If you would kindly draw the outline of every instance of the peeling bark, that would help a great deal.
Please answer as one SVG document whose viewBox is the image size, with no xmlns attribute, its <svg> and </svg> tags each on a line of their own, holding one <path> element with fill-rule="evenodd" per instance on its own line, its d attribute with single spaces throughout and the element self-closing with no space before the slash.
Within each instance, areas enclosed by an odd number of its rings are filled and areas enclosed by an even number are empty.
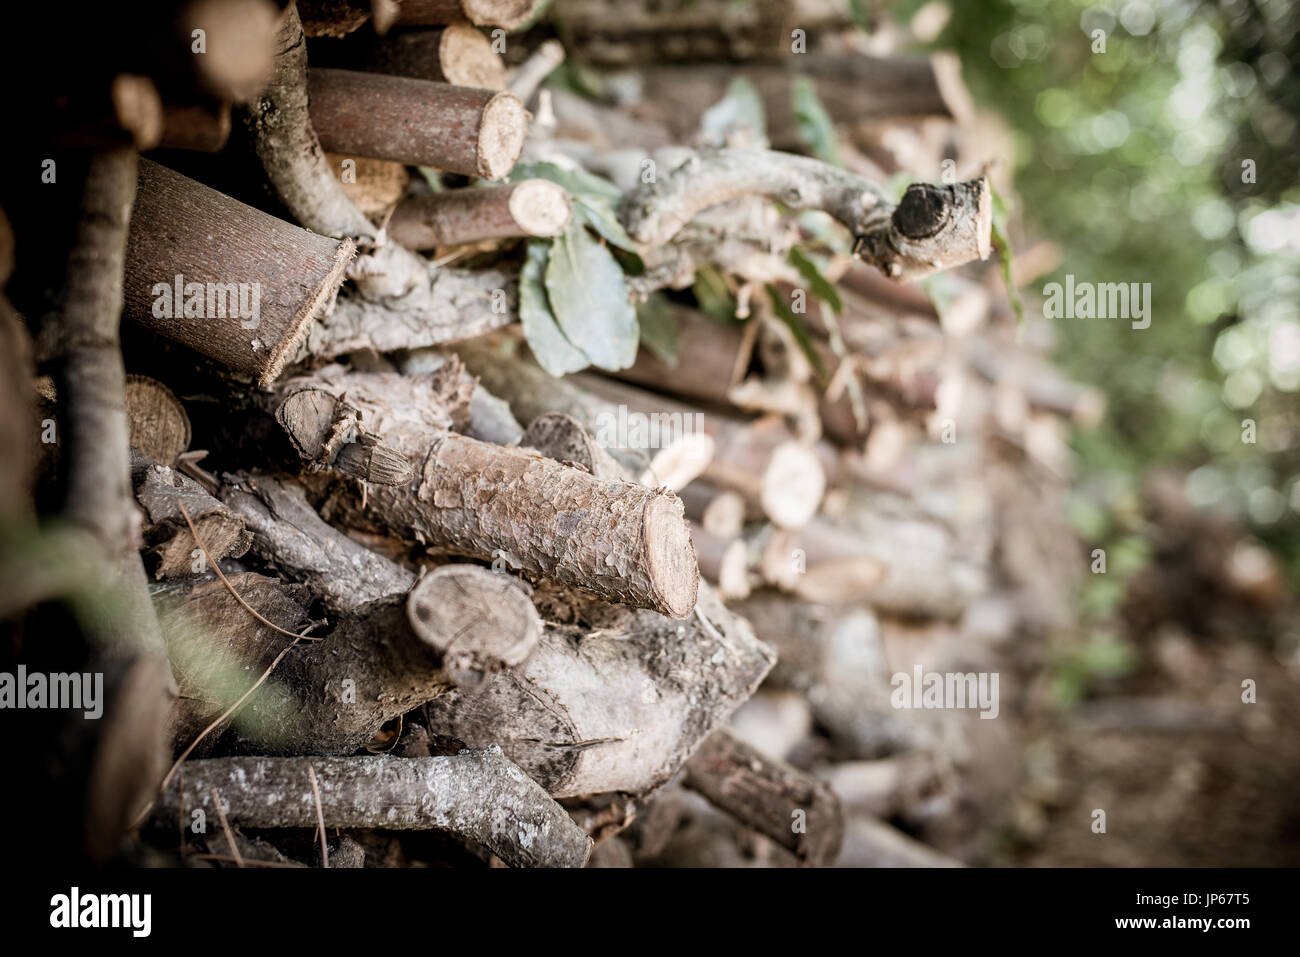
<svg viewBox="0 0 1300 957">
<path fill-rule="evenodd" d="M 316 803 L 307 768 L 314 769 L 327 828 L 433 829 L 446 831 L 490 852 L 514 867 L 582 867 L 589 856 L 591 841 L 558 805 L 495 748 L 449 756 L 418 758 L 363 757 L 332 759 L 244 757 L 191 761 L 161 797 L 152 814 L 159 826 L 171 826 L 178 817 L 188 821 L 192 809 L 203 809 L 211 822 L 218 818 L 212 795 L 214 791 L 229 822 L 251 828 L 312 828 L 317 825 Z"/>
</svg>

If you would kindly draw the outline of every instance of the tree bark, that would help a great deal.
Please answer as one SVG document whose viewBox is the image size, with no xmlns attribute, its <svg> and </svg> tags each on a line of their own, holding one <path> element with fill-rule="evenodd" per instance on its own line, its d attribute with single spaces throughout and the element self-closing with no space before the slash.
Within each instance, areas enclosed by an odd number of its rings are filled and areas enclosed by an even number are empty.
<svg viewBox="0 0 1300 957">
<path fill-rule="evenodd" d="M 685 785 L 708 798 L 716 806 L 793 853 L 801 862 L 810 866 L 826 866 L 833 863 L 841 848 L 845 823 L 839 799 L 827 784 L 783 762 L 769 758 L 724 728 L 710 735 L 686 764 Z"/>
<path fill-rule="evenodd" d="M 150 330 L 182 343 L 264 383 L 274 380 L 299 346 L 315 316 L 333 301 L 354 251 L 354 243 L 315 236 L 147 160 L 140 161 L 138 197 L 132 215 L 126 261 L 125 314 Z"/>
<path fill-rule="evenodd" d="M 310 118 L 323 147 L 330 152 L 396 161 L 409 165 L 426 166 L 493 180 L 505 177 L 518 159 L 527 129 L 527 115 L 519 99 L 506 92 L 474 89 L 429 81 L 339 70 L 317 69 L 309 72 Z"/>
<path fill-rule="evenodd" d="M 154 576 L 159 579 L 188 577 L 206 569 L 206 560 L 219 561 L 227 557 L 240 557 L 248 550 L 252 537 L 246 529 L 244 521 L 211 495 L 196 482 L 167 466 L 158 464 L 133 450 L 132 475 L 136 499 L 144 511 L 147 521 L 143 536 L 148 555 L 155 559 Z M 205 558 L 181 511 L 183 505 L 207 554 Z"/>
<path fill-rule="evenodd" d="M 775 152 L 727 149 L 698 153 L 624 197 L 622 219 L 632 238 L 650 245 L 664 245 L 702 210 L 745 195 L 763 195 L 792 209 L 820 209 L 847 226 L 855 237 L 855 254 L 897 280 L 912 281 L 943 269 L 986 258 L 990 252 L 991 198 L 985 178 L 948 186 L 912 184 L 897 207 L 889 202 L 874 183 L 817 160 Z"/>
<path fill-rule="evenodd" d="M 161 797 L 152 814 L 158 825 L 171 825 L 177 818 L 188 821 L 193 808 L 207 812 L 210 827 L 218 816 L 212 798 L 214 792 L 229 823 L 255 828 L 315 828 L 316 801 L 307 768 L 314 769 L 326 828 L 442 829 L 485 849 L 515 867 L 582 867 L 590 854 L 591 840 L 552 799 L 524 775 L 496 748 L 450 756 L 402 759 L 386 757 L 326 758 L 227 758 L 190 761 Z"/>
<path fill-rule="evenodd" d="M 534 179 L 498 186 L 460 189 L 409 197 L 399 204 L 388 226 L 390 236 L 410 249 L 425 250 L 441 246 L 515 237 L 553 237 L 563 231 L 571 216 L 570 201 L 563 188 L 547 180 Z"/>
</svg>

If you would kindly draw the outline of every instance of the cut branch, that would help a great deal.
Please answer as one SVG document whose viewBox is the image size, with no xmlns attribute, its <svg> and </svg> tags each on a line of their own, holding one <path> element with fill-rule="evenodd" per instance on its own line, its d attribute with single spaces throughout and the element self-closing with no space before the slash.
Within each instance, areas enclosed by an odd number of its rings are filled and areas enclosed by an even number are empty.
<svg viewBox="0 0 1300 957">
<path fill-rule="evenodd" d="M 521 449 L 490 445 L 445 430 L 455 417 L 433 376 L 413 377 L 379 373 L 335 375 L 287 381 L 279 393 L 305 415 L 289 420 L 287 427 L 292 435 L 322 435 L 339 416 L 339 409 L 294 399 L 295 394 L 310 389 L 348 398 L 339 404 L 359 410 L 377 440 L 408 459 L 419 480 L 405 485 L 377 485 L 369 491 L 367 508 L 348 494 L 334 495 L 332 502 L 354 522 L 440 545 L 458 553 L 489 560 L 503 558 L 511 567 L 581 587 L 602 598 L 655 609 L 681 619 L 694 608 L 698 574 L 680 501 L 669 492 L 600 479 Z"/>
<path fill-rule="evenodd" d="M 324 148 L 331 152 L 391 160 L 411 165 L 426 166 L 493 180 L 509 174 L 521 152 L 527 128 L 527 114 L 518 98 L 507 92 L 476 89 L 408 78 L 340 70 L 318 69 L 309 72 L 310 118 Z"/>
<path fill-rule="evenodd" d="M 761 195 L 793 209 L 820 209 L 844 224 L 855 235 L 855 253 L 897 280 L 910 281 L 940 270 L 987 257 L 990 250 L 991 198 L 985 178 L 948 186 L 912 184 L 897 207 L 890 203 L 875 183 L 814 159 L 769 151 L 722 150 L 699 153 L 625 197 L 622 213 L 625 227 L 636 240 L 651 245 L 664 245 L 703 210 L 746 195 Z"/>
<path fill-rule="evenodd" d="M 312 319 L 334 299 L 354 250 L 352 242 L 318 237 L 147 160 L 140 160 L 138 198 L 132 213 L 125 269 L 125 315 L 155 332 L 180 342 L 262 382 L 272 381 L 300 344 Z"/>
<path fill-rule="evenodd" d="M 243 757 L 190 761 L 183 774 L 164 792 L 152 814 L 160 826 L 170 826 L 179 817 L 187 821 L 195 808 L 217 816 L 212 796 L 215 792 L 230 823 L 255 828 L 311 828 L 317 825 L 317 808 L 307 768 L 314 769 L 319 786 L 320 810 L 327 828 L 433 829 L 446 831 L 489 851 L 511 866 L 580 867 L 586 863 L 592 841 L 558 805 L 495 748 L 452 756 L 415 758 L 365 757 L 332 759 Z"/>
<path fill-rule="evenodd" d="M 684 784 L 708 798 L 713 804 L 795 854 L 800 861 L 813 867 L 833 864 L 844 837 L 844 819 L 840 801 L 829 786 L 806 773 L 762 753 L 725 728 L 710 735 L 687 763 Z"/>
<path fill-rule="evenodd" d="M 505 185 L 452 190 L 408 198 L 399 204 L 389 224 L 389 233 L 395 240 L 412 249 L 423 250 L 440 246 L 514 237 L 552 237 L 563 231 L 571 216 L 571 203 L 563 188 L 547 180 L 533 179 Z"/>
</svg>

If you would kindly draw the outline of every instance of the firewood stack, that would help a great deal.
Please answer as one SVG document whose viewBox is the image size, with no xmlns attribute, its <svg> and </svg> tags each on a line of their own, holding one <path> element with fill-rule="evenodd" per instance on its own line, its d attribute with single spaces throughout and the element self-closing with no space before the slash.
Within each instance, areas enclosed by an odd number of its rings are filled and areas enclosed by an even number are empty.
<svg viewBox="0 0 1300 957">
<path fill-rule="evenodd" d="M 6 416 L 56 440 L 16 439 L 2 473 L 5 516 L 31 533 L 37 513 L 68 519 L 28 558 L 7 541 L 0 564 L 25 583 L 3 606 L 15 663 L 107 674 L 104 719 L 44 718 L 26 746 L 50 792 L 77 783 L 76 851 L 92 859 L 261 866 L 492 862 L 518 866 L 933 864 L 973 860 L 1016 777 L 1016 710 L 1067 601 L 1076 559 L 1060 508 L 1071 470 L 1064 429 L 1099 414 L 1096 398 L 1057 375 L 1031 334 L 1019 337 L 990 254 L 989 150 L 949 63 L 855 49 L 837 5 L 695 2 L 690 21 L 613 4 L 561 0 L 552 13 L 582 62 L 623 68 L 604 102 L 540 85 L 566 52 L 535 20 L 536 0 L 205 0 L 152 7 L 153 40 L 87 50 L 86 81 L 41 116 L 58 180 L 6 179 L 16 265 L 1 315 L 7 365 Z M 625 250 L 626 286 L 676 345 L 664 350 L 606 334 L 598 298 L 565 312 L 544 257 L 576 256 L 594 286 L 606 241 Z M 892 675 L 996 672 L 998 717 L 891 706 Z M 843 166 L 778 150 L 807 150 L 788 104 L 799 75 L 810 75 L 838 133 Z M 714 107 L 745 76 L 769 120 Z M 157 57 L 197 31 L 206 31 L 207 53 Z M 786 52 L 792 28 L 808 32 L 808 63 Z M 897 173 L 915 182 L 894 199 L 884 184 Z M 77 642 L 31 642 L 58 627 Z M 946 177 L 945 158 L 974 179 Z M 53 739 L 61 762 L 40 762 Z"/>
</svg>

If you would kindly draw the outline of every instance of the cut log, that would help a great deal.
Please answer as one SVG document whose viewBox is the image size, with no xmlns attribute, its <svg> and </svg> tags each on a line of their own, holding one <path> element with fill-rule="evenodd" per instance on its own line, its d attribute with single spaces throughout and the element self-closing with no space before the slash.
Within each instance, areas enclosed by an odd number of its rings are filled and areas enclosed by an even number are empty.
<svg viewBox="0 0 1300 957">
<path fill-rule="evenodd" d="M 160 382 L 146 376 L 128 375 L 126 379 L 126 401 L 130 444 L 154 462 L 170 467 L 176 466 L 182 452 L 188 448 L 191 436 L 191 424 L 183 406 L 171 390 Z"/>
<path fill-rule="evenodd" d="M 364 757 L 330 759 L 246 757 L 191 761 L 162 795 L 152 814 L 158 825 L 171 827 L 177 819 L 189 821 L 193 810 L 202 809 L 212 822 L 218 815 L 213 794 L 229 823 L 254 828 L 315 828 L 317 823 L 317 793 L 326 828 L 432 829 L 446 831 L 492 853 L 511 866 L 582 867 L 587 861 L 592 841 L 561 808 L 495 748 L 453 756 L 416 758 Z M 308 769 L 313 770 L 319 787 L 314 792 Z"/>
<path fill-rule="evenodd" d="M 110 675 L 104 692 L 105 718 L 93 743 L 83 822 L 88 857 L 101 864 L 113 853 L 125 829 L 148 801 L 165 767 L 165 722 L 169 699 L 175 688 L 167 663 L 161 632 L 147 593 L 143 567 L 136 551 L 138 531 L 131 495 L 125 373 L 120 347 L 123 261 L 126 257 L 127 220 L 135 191 L 137 158 L 132 150 L 122 149 L 93 155 L 87 166 L 74 239 L 68 257 L 59 310 L 49 321 L 52 366 L 57 393 L 57 417 L 62 433 L 60 465 L 64 517 L 89 535 L 87 552 L 105 566 L 117 599 L 111 607 L 100 605 L 98 619 L 86 626 L 92 645 L 91 669 Z"/>
<path fill-rule="evenodd" d="M 313 235 L 149 161 L 140 160 L 138 198 L 132 212 L 124 279 L 124 315 L 157 333 L 180 342 L 264 383 L 273 380 L 299 345 L 315 315 L 333 301 L 354 250 L 354 243 Z"/>
<path fill-rule="evenodd" d="M 680 501 L 671 493 L 598 478 L 522 449 L 495 446 L 445 431 L 454 417 L 433 376 L 417 378 L 375 372 L 292 380 L 279 393 L 288 401 L 305 390 L 346 396 L 382 442 L 411 463 L 419 480 L 405 485 L 377 485 L 370 490 L 367 507 L 338 488 L 330 503 L 347 522 L 441 545 L 454 552 L 488 560 L 503 559 L 510 567 L 583 588 L 602 598 L 659 610 L 673 617 L 685 617 L 694 608 L 698 573 Z M 327 431 L 340 416 L 340 406 L 301 402 L 302 417 L 286 422 L 290 434 L 315 435 Z"/>
<path fill-rule="evenodd" d="M 132 453 L 132 476 L 136 498 L 147 518 L 143 538 L 149 554 L 156 562 L 152 570 L 157 579 L 185 577 L 206 572 L 208 560 L 219 561 L 227 557 L 240 557 L 247 551 L 252 540 L 243 520 L 211 495 L 198 483 L 167 466 L 159 464 L 138 453 Z M 198 534 L 201 548 L 181 510 L 182 504 Z"/>
<path fill-rule="evenodd" d="M 677 362 L 669 364 L 644 348 L 640 349 L 634 365 L 613 374 L 618 378 L 657 391 L 720 405 L 731 405 L 731 389 L 741 381 L 749 363 L 754 340 L 740 323 L 719 322 L 686 307 L 673 306 L 673 314 L 677 337 Z"/>
<path fill-rule="evenodd" d="M 630 480 L 630 474 L 601 447 L 581 423 L 565 413 L 547 413 L 534 419 L 521 438 L 520 444 L 557 461 L 579 467 L 597 477 L 609 480 Z"/>
<path fill-rule="evenodd" d="M 129 144 L 138 150 L 148 150 L 158 146 L 164 132 L 164 106 L 153 80 L 146 76 L 119 72 L 107 85 L 107 95 L 101 90 L 81 90 L 59 97 L 46 120 L 53 126 L 52 142 L 57 146 L 69 148 L 110 148 Z"/>
<path fill-rule="evenodd" d="M 173 608 L 168 617 L 168 647 L 184 678 L 182 689 L 191 727 L 224 711 L 249 692 L 257 678 L 283 653 L 270 681 L 251 691 L 234 720 L 243 738 L 266 754 L 349 754 L 369 744 L 385 724 L 441 695 L 461 680 L 470 688 L 483 682 L 485 675 L 514 667 L 536 647 L 541 627 L 523 586 L 512 578 L 474 565 L 447 565 L 423 579 L 410 596 L 379 600 L 343 619 L 323 641 L 296 645 L 283 654 L 287 638 L 258 621 L 217 581 L 172 591 Z M 229 578 L 236 591 L 250 594 L 249 605 L 259 609 L 280 608 L 272 620 L 293 625 L 303 616 L 303 589 L 248 573 Z M 438 615 L 421 611 L 442 608 Z"/>
<path fill-rule="evenodd" d="M 796 440 L 784 423 L 775 417 L 749 422 L 713 413 L 701 413 L 681 403 L 588 372 L 568 377 L 575 386 L 601 398 L 625 419 L 633 413 L 651 420 L 662 417 L 671 424 L 697 421 L 704 434 L 713 440 L 713 457 L 698 474 L 710 481 L 734 489 L 745 497 L 755 515 L 765 515 L 781 527 L 798 528 L 814 516 L 825 491 L 825 474 L 815 452 Z M 597 439 L 602 438 L 598 422 Z"/>
<path fill-rule="evenodd" d="M 591 432 L 597 441 L 629 474 L 641 476 L 643 482 L 680 488 L 704 470 L 714 453 L 713 439 L 701 431 L 685 427 L 696 420 L 692 410 L 689 421 L 680 414 L 663 428 L 628 428 L 627 408 L 620 413 L 618 404 L 592 394 L 574 378 L 555 379 L 529 358 L 524 357 L 517 342 L 502 339 L 497 341 L 481 340 L 457 344 L 456 351 L 467 367 L 491 393 L 506 400 L 519 421 L 530 422 L 550 412 L 569 414 Z"/>
<path fill-rule="evenodd" d="M 370 19 L 375 33 L 382 36 L 389 30 L 396 20 L 400 0 L 296 0 L 295 5 L 300 13 L 303 33 L 308 37 L 342 38 L 359 29 Z"/>
<path fill-rule="evenodd" d="M 453 86 L 431 81 L 339 70 L 320 69 L 309 72 L 310 118 L 323 147 L 330 152 L 390 160 L 410 165 L 427 166 L 495 181 L 508 174 L 519 157 L 526 133 L 527 115 L 520 100 L 510 93 Z"/>
<path fill-rule="evenodd" d="M 227 144 L 231 129 L 231 107 L 228 101 L 213 99 L 195 103 L 169 103 L 164 106 L 162 135 L 158 145 L 164 149 L 180 149 L 211 153 L 219 151 Z"/>
<path fill-rule="evenodd" d="M 344 193 L 364 215 L 375 221 L 380 221 L 392 211 L 410 183 L 410 176 L 404 164 L 361 157 L 348 157 L 337 154 L 327 154 L 326 159 L 330 167 L 338 172 L 341 185 Z"/>
<path fill-rule="evenodd" d="M 401 31 L 379 39 L 366 38 L 361 45 L 352 40 L 342 46 L 341 55 L 350 57 L 364 71 L 447 83 L 452 85 L 479 89 L 502 90 L 506 88 L 506 71 L 500 56 L 493 48 L 490 40 L 479 30 L 460 22 L 438 30 L 417 30 Z M 332 58 L 322 62 L 322 66 L 334 66 L 337 62 Z"/>
<path fill-rule="evenodd" d="M 840 802 L 831 788 L 805 772 L 768 757 L 724 728 L 710 735 L 686 764 L 684 783 L 741 822 L 781 845 L 810 867 L 830 865 L 838 855 L 844 834 L 844 817 Z"/>
<path fill-rule="evenodd" d="M 546 40 L 512 74 L 507 88 L 523 102 L 527 104 L 550 74 L 564 62 L 565 54 L 563 45 L 558 40 Z"/>
<path fill-rule="evenodd" d="M 221 501 L 242 518 L 253 535 L 252 544 L 256 555 L 292 580 L 302 582 L 335 614 L 353 614 L 374 601 L 396 598 L 406 593 L 415 581 L 414 574 L 394 562 L 367 549 L 323 521 L 307 501 L 302 488 L 267 477 L 244 474 L 228 475 L 220 493 Z"/>
<path fill-rule="evenodd" d="M 531 777 L 556 797 L 612 791 L 645 794 L 668 781 L 708 733 L 720 726 L 757 685 L 773 663 L 768 649 L 755 639 L 748 624 L 727 610 L 708 586 L 702 584 L 697 617 L 677 623 L 651 612 L 573 602 L 573 598 L 540 591 L 534 596 L 548 620 L 538 651 L 513 674 L 489 677 L 472 695 L 455 690 L 428 704 L 430 731 L 449 735 L 474 747 L 493 740 Z"/>
<path fill-rule="evenodd" d="M 545 0 L 402 0 L 397 24 L 403 26 L 426 26 L 456 23 L 466 21 L 481 27 L 499 27 L 509 31 L 514 31 L 530 23 L 538 14 Z"/>
<path fill-rule="evenodd" d="M 412 249 L 425 250 L 441 246 L 515 237 L 549 237 L 558 235 L 568 223 L 571 213 L 570 201 L 563 188 L 547 180 L 534 179 L 498 186 L 453 190 L 410 197 L 399 204 L 389 224 L 389 233 L 395 240 Z"/>
<path fill-rule="evenodd" d="M 805 600 L 816 603 L 834 603 L 870 600 L 874 590 L 887 575 L 889 568 L 886 555 L 897 543 L 881 543 L 873 547 L 860 536 L 819 519 L 815 519 L 798 531 L 772 530 L 761 547 L 760 571 L 764 580 Z"/>
</svg>

